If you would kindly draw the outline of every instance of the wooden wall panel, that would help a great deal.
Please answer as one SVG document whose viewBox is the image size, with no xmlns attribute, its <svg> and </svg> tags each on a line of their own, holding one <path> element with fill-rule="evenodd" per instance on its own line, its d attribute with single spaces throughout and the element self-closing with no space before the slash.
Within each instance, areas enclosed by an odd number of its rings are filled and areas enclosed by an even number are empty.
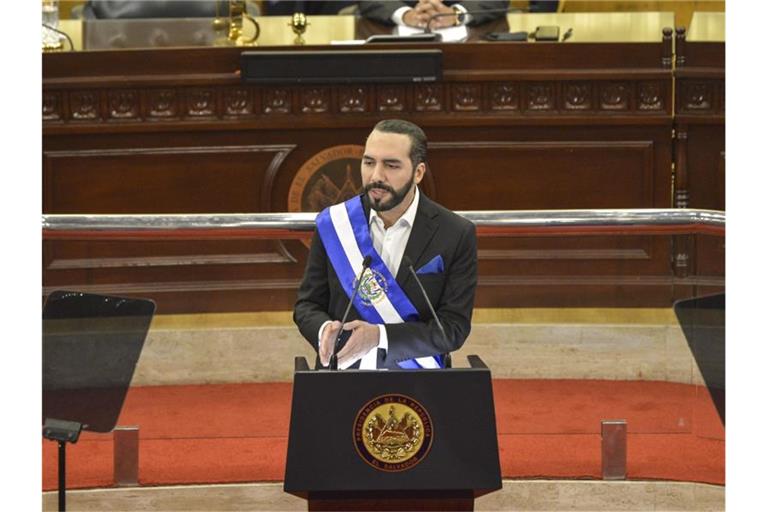
<svg viewBox="0 0 768 512">
<path fill-rule="evenodd" d="M 191 213 L 250 212 L 264 211 L 261 199 L 272 176 L 277 173 L 285 157 L 293 148 L 289 146 L 250 145 L 246 146 L 212 146 L 112 149 L 52 150 L 44 151 L 44 211 L 52 213 Z"/>
<path fill-rule="evenodd" d="M 612 142 L 608 141 L 582 142 L 561 141 L 553 142 L 489 142 L 455 141 L 457 142 L 430 144 L 430 165 L 436 176 L 437 198 L 454 209 L 463 210 L 481 209 L 500 210 L 607 208 L 636 207 L 650 206 L 654 204 L 653 175 L 653 144 L 649 142 Z M 463 183 L 461 187 L 454 186 L 459 182 Z"/>
<path fill-rule="evenodd" d="M 688 207 L 693 208 L 724 210 L 725 206 L 722 194 L 725 186 L 724 161 L 725 126 L 704 124 L 698 125 L 690 124 L 686 127 L 687 137 Z"/>
</svg>

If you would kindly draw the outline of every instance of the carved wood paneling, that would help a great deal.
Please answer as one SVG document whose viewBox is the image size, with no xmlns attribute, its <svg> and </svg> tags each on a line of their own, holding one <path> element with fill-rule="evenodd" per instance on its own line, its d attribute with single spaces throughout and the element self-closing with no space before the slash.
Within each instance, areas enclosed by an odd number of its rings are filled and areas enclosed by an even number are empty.
<svg viewBox="0 0 768 512">
<path fill-rule="evenodd" d="M 629 82 L 607 82 L 600 84 L 599 91 L 599 106 L 600 110 L 609 111 L 628 111 L 630 108 L 631 86 Z"/>
<path fill-rule="evenodd" d="M 223 115 L 227 117 L 235 117 L 250 116 L 254 114 L 256 110 L 253 97 L 253 90 L 243 87 L 224 88 L 222 92 L 223 111 Z"/>
<path fill-rule="evenodd" d="M 276 87 L 267 89 L 263 93 L 264 97 L 263 106 L 263 114 L 286 114 L 290 113 L 292 109 L 291 90 L 287 88 Z"/>
<path fill-rule="evenodd" d="M 344 86 L 338 88 L 338 101 L 337 101 L 339 112 L 344 114 L 351 113 L 362 113 L 370 110 L 369 103 L 369 89 L 365 86 Z"/>
<path fill-rule="evenodd" d="M 592 83 L 586 82 L 571 82 L 563 84 L 562 109 L 567 112 L 572 111 L 582 112 L 591 110 L 594 108 Z"/>
<path fill-rule="evenodd" d="M 376 112 L 439 114 L 449 111 L 470 113 L 493 112 L 516 116 L 528 114 L 574 114 L 603 117 L 606 113 L 622 114 L 666 114 L 671 106 L 669 84 L 661 80 L 616 81 L 606 80 L 555 80 L 540 82 L 467 82 L 463 83 L 322 87 L 305 85 L 293 87 L 225 86 L 193 87 L 149 87 L 142 89 L 107 88 L 103 89 L 84 88 L 65 91 L 45 90 L 43 96 L 43 123 L 70 121 L 80 124 L 104 121 L 183 122 L 203 119 L 216 120 L 246 119 L 256 116 L 291 115 L 321 117 L 335 114 L 357 114 L 371 111 L 371 103 Z M 684 109 L 689 112 L 724 111 L 724 86 L 716 82 L 699 81 L 686 84 L 681 97 L 686 103 Z M 65 111 L 62 107 L 66 100 L 71 108 Z"/>
<path fill-rule="evenodd" d="M 304 88 L 300 90 L 301 98 L 301 112 L 307 114 L 320 114 L 329 112 L 330 108 L 330 89 L 325 87 L 311 87 L 309 88 Z"/>
<path fill-rule="evenodd" d="M 443 110 L 445 102 L 444 97 L 444 86 L 437 84 L 421 84 L 415 87 L 415 96 L 414 107 L 417 112 L 438 112 Z"/>
<path fill-rule="evenodd" d="M 139 92 L 134 89 L 117 89 L 107 91 L 108 103 L 108 118 L 115 120 L 138 120 L 140 109 L 139 96 Z"/>
<path fill-rule="evenodd" d="M 406 86 L 390 86 L 382 85 L 377 87 L 377 110 L 380 112 L 395 112 L 397 113 L 406 111 Z"/>
<path fill-rule="evenodd" d="M 148 109 L 147 116 L 150 119 L 174 119 L 178 117 L 180 112 L 178 94 L 175 89 L 151 89 L 146 92 Z"/>
<path fill-rule="evenodd" d="M 646 81 L 638 83 L 638 110 L 649 112 L 664 111 L 666 108 L 665 102 L 666 98 L 665 89 L 665 84 L 659 81 Z"/>
<path fill-rule="evenodd" d="M 716 107 L 715 103 L 717 83 L 713 81 L 679 80 L 680 92 L 681 112 L 708 113 L 713 113 Z"/>
<path fill-rule="evenodd" d="M 76 121 L 93 121 L 101 118 L 101 114 L 99 106 L 100 100 L 100 95 L 98 91 L 93 91 L 83 90 L 71 92 L 69 96 L 70 114 L 72 119 Z"/>
<path fill-rule="evenodd" d="M 451 89 L 451 97 L 452 95 L 451 105 L 453 110 L 461 112 L 469 112 L 482 110 L 482 87 L 480 84 L 468 83 L 463 84 L 452 84 Z"/>
<path fill-rule="evenodd" d="M 191 118 L 208 118 L 213 117 L 217 114 L 217 110 L 216 92 L 211 88 L 190 88 L 185 90 L 186 108 L 186 115 Z"/>
<path fill-rule="evenodd" d="M 44 123 L 47 122 L 57 121 L 61 120 L 63 116 L 62 111 L 62 101 L 63 93 L 61 92 L 43 91 L 42 112 L 42 118 Z"/>
<path fill-rule="evenodd" d="M 519 111 L 520 107 L 521 85 L 517 83 L 500 83 L 489 85 L 490 93 L 490 109 L 494 111 Z"/>
<path fill-rule="evenodd" d="M 533 112 L 544 112 L 556 110 L 556 89 L 554 81 L 546 83 L 532 83 L 526 85 L 526 103 L 525 110 Z"/>
</svg>

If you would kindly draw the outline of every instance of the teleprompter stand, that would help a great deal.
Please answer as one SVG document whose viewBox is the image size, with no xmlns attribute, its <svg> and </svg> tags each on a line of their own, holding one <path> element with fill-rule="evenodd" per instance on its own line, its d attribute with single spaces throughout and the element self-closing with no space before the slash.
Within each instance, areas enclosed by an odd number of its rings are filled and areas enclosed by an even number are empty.
<svg viewBox="0 0 768 512">
<path fill-rule="evenodd" d="M 43 309 L 43 437 L 58 442 L 58 510 L 66 511 L 66 443 L 76 443 L 82 430 L 109 432 L 115 427 L 155 310 L 155 303 L 144 299 L 130 299 L 56 290 L 48 298 Z"/>
<path fill-rule="evenodd" d="M 82 429 L 82 423 L 46 418 L 43 427 L 43 436 L 44 438 L 58 442 L 58 510 L 62 511 L 66 511 L 66 442 L 76 443 Z"/>
<path fill-rule="evenodd" d="M 341 371 L 310 371 L 305 358 L 296 358 L 290 428 L 284 488 L 286 492 L 307 499 L 309 510 L 473 510 L 475 498 L 502 488 L 490 371 L 478 356 L 469 356 L 470 367 L 439 370 Z"/>
</svg>

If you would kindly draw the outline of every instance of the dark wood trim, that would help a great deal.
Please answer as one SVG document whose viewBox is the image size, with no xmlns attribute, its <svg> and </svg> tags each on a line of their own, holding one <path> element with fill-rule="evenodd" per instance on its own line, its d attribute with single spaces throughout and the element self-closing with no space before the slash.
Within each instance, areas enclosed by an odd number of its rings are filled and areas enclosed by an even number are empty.
<svg viewBox="0 0 768 512">
<path fill-rule="evenodd" d="M 559 249 L 555 250 L 535 249 L 498 249 L 494 250 L 481 248 L 478 252 L 478 260 L 560 260 L 647 260 L 651 258 L 647 250 L 639 249 Z"/>
<path fill-rule="evenodd" d="M 196 266 L 203 265 L 231 265 L 254 264 L 295 263 L 296 259 L 276 252 L 274 253 L 244 254 L 224 254 L 165 256 L 127 257 L 86 258 L 54 259 L 46 268 L 50 270 L 123 268 Z"/>
</svg>

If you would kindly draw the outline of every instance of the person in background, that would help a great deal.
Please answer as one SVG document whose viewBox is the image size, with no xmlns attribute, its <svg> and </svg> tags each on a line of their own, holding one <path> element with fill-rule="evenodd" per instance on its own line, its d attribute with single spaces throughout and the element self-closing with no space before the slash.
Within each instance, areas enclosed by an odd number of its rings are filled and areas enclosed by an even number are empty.
<svg viewBox="0 0 768 512">
<path fill-rule="evenodd" d="M 150 18 L 190 18 L 215 17 L 219 14 L 226 14 L 228 10 L 228 2 L 223 0 L 88 0 L 83 6 L 79 15 L 73 8 L 73 14 L 75 18 L 96 19 L 127 19 Z M 253 16 L 260 13 L 258 5 L 249 0 L 245 2 L 247 13 Z"/>
<path fill-rule="evenodd" d="M 423 28 L 430 22 L 430 29 L 439 29 L 461 24 L 476 25 L 482 24 L 505 16 L 509 5 L 509 0 L 488 1 L 472 0 L 453 1 L 449 0 L 419 0 L 415 1 L 360 1 L 359 6 L 359 13 L 364 17 L 380 23 L 392 25 L 402 25 Z M 438 14 L 446 14 L 443 16 L 431 18 Z M 469 13 L 464 15 L 460 20 L 460 14 Z"/>
<path fill-rule="evenodd" d="M 340 10 L 358 3 L 355 1 L 342 0 L 332 1 L 301 1 L 279 0 L 265 0 L 261 3 L 264 15 L 291 15 L 296 12 L 301 12 L 307 15 L 333 15 L 338 14 Z"/>
</svg>

